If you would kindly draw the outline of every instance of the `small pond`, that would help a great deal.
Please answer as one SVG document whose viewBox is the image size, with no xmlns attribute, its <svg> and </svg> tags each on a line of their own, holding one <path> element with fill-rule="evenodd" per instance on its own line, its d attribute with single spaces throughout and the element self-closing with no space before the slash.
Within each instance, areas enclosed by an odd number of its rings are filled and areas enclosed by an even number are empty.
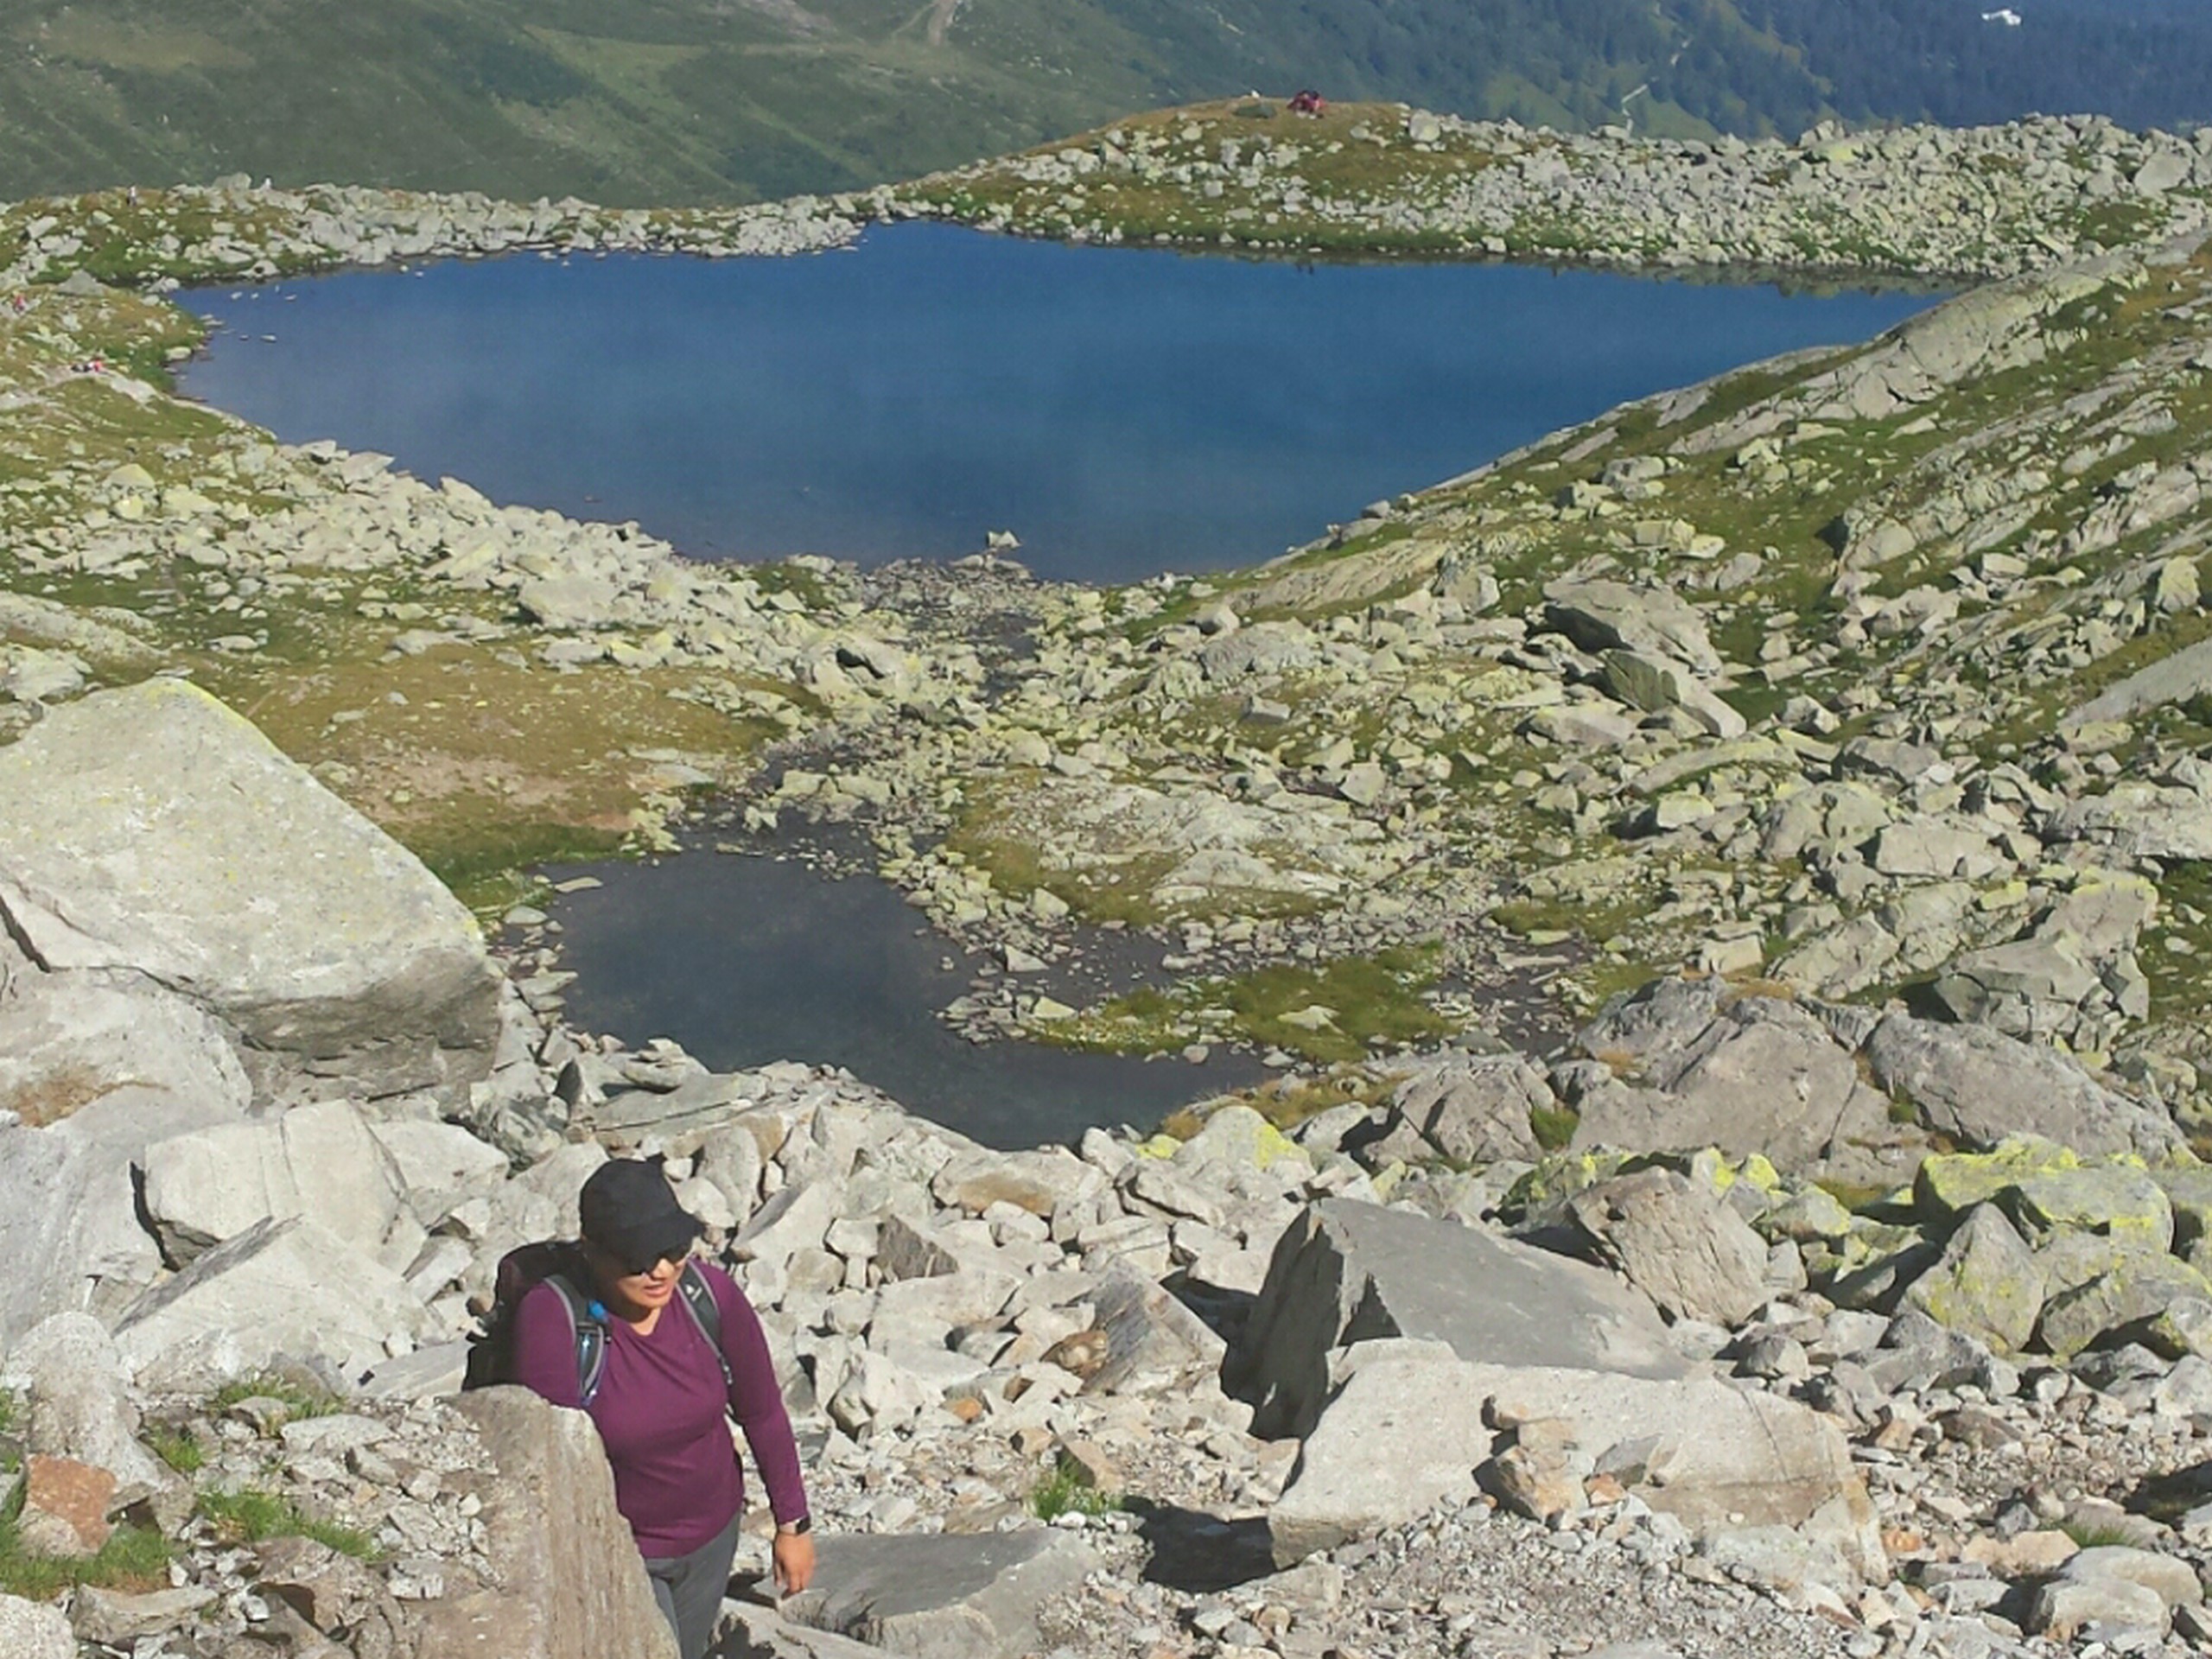
<svg viewBox="0 0 2212 1659">
<path fill-rule="evenodd" d="M 581 976 L 569 989 L 568 1014 L 585 1029 L 617 1032 L 633 1043 L 668 1034 L 714 1070 L 737 1070 L 785 1058 L 844 1066 L 925 1116 L 1001 1148 L 1073 1140 L 1093 1123 L 1149 1128 L 1179 1105 L 1271 1075 L 1250 1057 L 1217 1052 L 1205 1064 L 1086 1054 L 1025 1043 L 971 1044 L 936 1017 L 984 964 L 937 935 L 891 885 L 868 874 L 828 880 L 796 858 L 720 855 L 702 850 L 655 862 L 560 868 L 556 878 L 590 874 L 606 885 L 561 896 L 550 908 L 562 925 L 563 963 Z M 1141 941 L 1103 941 L 1139 972 Z"/>
</svg>

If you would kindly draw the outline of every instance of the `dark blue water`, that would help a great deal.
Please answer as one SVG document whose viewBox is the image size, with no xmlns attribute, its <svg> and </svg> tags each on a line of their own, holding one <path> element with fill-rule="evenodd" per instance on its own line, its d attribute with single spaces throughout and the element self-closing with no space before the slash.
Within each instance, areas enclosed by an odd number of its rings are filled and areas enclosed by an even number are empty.
<svg viewBox="0 0 2212 1659">
<path fill-rule="evenodd" d="M 866 562 L 975 551 L 988 530 L 1014 531 L 1040 574 L 1107 581 L 1248 563 L 1306 541 L 1374 499 L 1435 482 L 1616 404 L 1798 346 L 1865 340 L 1932 302 L 1929 295 L 1849 293 L 1825 296 L 1482 264 L 1299 265 L 1020 241 L 929 224 L 872 230 L 855 250 L 790 259 L 510 258 L 190 294 L 186 302 L 226 325 L 182 378 L 188 391 L 300 442 L 322 437 L 391 454 L 419 476 L 459 475 L 496 499 L 644 526 L 700 556 L 769 557 L 811 551 Z"/>
<path fill-rule="evenodd" d="M 566 993 L 568 1014 L 588 1030 L 619 1033 L 632 1043 L 666 1034 L 715 1070 L 744 1069 L 785 1058 L 844 1066 L 925 1116 L 993 1146 L 1013 1148 L 1074 1141 L 1091 1124 L 1149 1128 L 1177 1107 L 1267 1077 L 1256 1058 L 1218 1051 L 1204 1065 L 1084 1053 L 1020 1042 L 970 1045 L 935 1015 L 963 992 L 982 960 L 931 931 L 890 884 L 871 875 L 826 880 L 801 861 L 697 852 L 662 862 L 602 864 L 555 874 L 594 874 L 606 885 L 556 899 L 563 964 L 580 975 Z M 1089 999 L 1057 978 L 1030 988 Z"/>
</svg>

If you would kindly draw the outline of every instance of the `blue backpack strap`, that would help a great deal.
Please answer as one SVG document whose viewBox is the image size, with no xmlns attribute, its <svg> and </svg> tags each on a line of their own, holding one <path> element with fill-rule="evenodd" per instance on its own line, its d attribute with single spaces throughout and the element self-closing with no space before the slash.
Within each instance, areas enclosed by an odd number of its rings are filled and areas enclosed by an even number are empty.
<svg viewBox="0 0 2212 1659">
<path fill-rule="evenodd" d="M 549 1274 L 544 1281 L 552 1287 L 570 1324 L 575 1346 L 580 1400 L 586 1409 L 592 1405 L 602 1379 L 606 1357 L 607 1332 L 603 1319 L 565 1274 Z"/>
<path fill-rule="evenodd" d="M 715 1357 L 723 1375 L 726 1392 L 734 1389 L 734 1379 L 721 1339 L 721 1313 L 711 1287 L 694 1261 L 685 1261 L 677 1281 L 680 1299 Z"/>
</svg>

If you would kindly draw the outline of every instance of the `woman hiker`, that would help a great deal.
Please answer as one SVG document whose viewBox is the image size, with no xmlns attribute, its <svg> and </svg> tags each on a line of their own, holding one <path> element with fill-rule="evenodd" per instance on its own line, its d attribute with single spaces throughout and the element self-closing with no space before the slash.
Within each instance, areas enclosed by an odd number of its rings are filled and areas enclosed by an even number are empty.
<svg viewBox="0 0 2212 1659">
<path fill-rule="evenodd" d="M 728 1427 L 730 1416 L 742 1427 L 777 1522 L 772 1553 L 774 1580 L 785 1594 L 804 1590 L 814 1573 L 815 1551 L 796 1444 L 760 1322 L 739 1287 L 721 1268 L 690 1257 L 702 1225 L 679 1205 L 658 1160 L 607 1161 L 581 1189 L 582 1256 L 590 1284 L 567 1287 L 587 1300 L 581 1316 L 604 1327 L 595 1356 L 580 1338 L 561 1284 L 541 1281 L 518 1303 L 514 1323 L 515 1378 L 556 1405 L 588 1410 L 600 1432 L 613 1471 L 617 1503 L 645 1558 L 657 1601 L 676 1631 L 682 1659 L 701 1659 L 711 1640 L 730 1573 L 744 1509 L 742 1472 Z M 720 1354 L 709 1335 L 719 1326 Z"/>
</svg>

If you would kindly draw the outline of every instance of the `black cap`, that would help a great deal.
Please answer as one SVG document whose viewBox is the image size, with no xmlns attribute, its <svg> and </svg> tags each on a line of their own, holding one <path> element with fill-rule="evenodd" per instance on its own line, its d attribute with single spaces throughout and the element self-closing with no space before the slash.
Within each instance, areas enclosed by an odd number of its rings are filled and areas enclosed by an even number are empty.
<svg viewBox="0 0 2212 1659">
<path fill-rule="evenodd" d="M 582 1235 L 630 1271 L 645 1271 L 663 1257 L 683 1258 L 703 1230 L 701 1224 L 678 1205 L 659 1157 L 650 1160 L 613 1160 L 600 1166 L 583 1184 L 579 1200 Z"/>
</svg>

